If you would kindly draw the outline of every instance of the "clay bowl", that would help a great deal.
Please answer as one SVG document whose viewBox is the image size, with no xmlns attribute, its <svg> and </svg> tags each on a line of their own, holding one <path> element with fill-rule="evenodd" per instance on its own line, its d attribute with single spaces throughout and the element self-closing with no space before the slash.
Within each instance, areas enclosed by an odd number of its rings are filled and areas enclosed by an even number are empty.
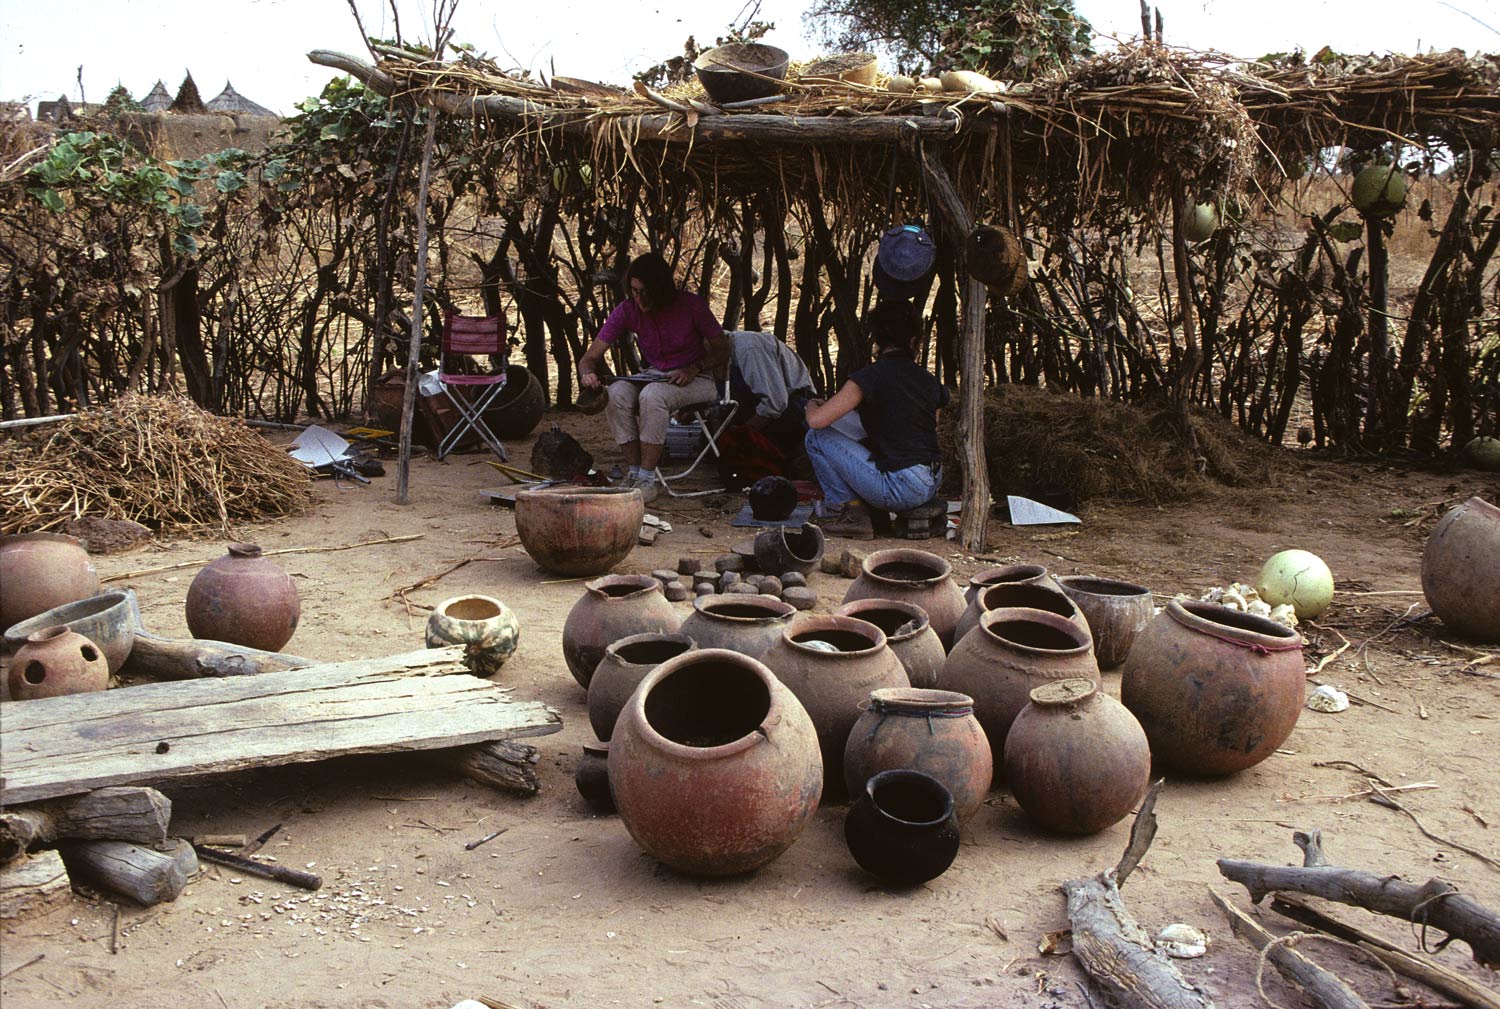
<svg viewBox="0 0 1500 1009">
<path fill-rule="evenodd" d="M 788 68 L 790 54 L 778 48 L 760 43 L 733 43 L 707 50 L 698 57 L 694 64 L 695 73 L 710 97 L 716 102 L 727 103 L 771 96 L 779 93 Z"/>
<path fill-rule="evenodd" d="M 530 434 L 541 420 L 546 407 L 545 395 L 540 382 L 533 373 L 520 364 L 511 364 L 506 367 L 507 382 L 491 407 L 485 411 L 484 419 L 495 435 L 503 441 L 518 440 Z"/>
<path fill-rule="evenodd" d="M 111 671 L 118 671 L 128 658 L 135 641 L 135 622 L 129 590 L 111 590 L 98 595 L 59 606 L 13 625 L 4 631 L 5 650 L 12 654 L 25 643 L 29 635 L 53 626 L 64 626 L 96 643 L 104 655 Z"/>
<path fill-rule="evenodd" d="M 524 490 L 517 494 L 515 509 L 516 528 L 524 549 L 543 569 L 567 576 L 591 576 L 605 573 L 629 555 L 637 543 L 645 509 L 640 491 L 633 489 L 578 487 L 569 486 Z"/>
</svg>

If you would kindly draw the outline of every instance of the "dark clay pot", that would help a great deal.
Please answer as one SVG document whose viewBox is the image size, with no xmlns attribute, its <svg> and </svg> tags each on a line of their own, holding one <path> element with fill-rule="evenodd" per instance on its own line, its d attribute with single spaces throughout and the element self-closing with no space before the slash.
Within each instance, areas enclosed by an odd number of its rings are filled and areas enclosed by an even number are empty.
<svg viewBox="0 0 1500 1009">
<path fill-rule="evenodd" d="M 989 743 L 974 713 L 973 700 L 966 695 L 950 691 L 910 688 L 888 688 L 872 691 L 866 707 L 849 734 L 844 754 L 845 783 L 850 795 L 858 795 L 863 783 L 880 771 L 906 768 L 926 772 L 944 785 L 952 796 L 959 823 L 966 822 L 981 806 L 991 786 L 994 771 Z"/>
<path fill-rule="evenodd" d="M 589 719 L 597 737 L 606 742 L 610 739 L 620 711 L 646 676 L 662 663 L 695 648 L 697 644 L 689 637 L 679 633 L 652 632 L 628 636 L 614 642 L 607 647 L 588 684 L 588 707 Z"/>
<path fill-rule="evenodd" d="M 746 873 L 771 861 L 795 841 L 818 806 L 824 780 L 816 730 L 798 699 L 759 661 L 726 649 L 701 649 L 670 659 L 647 676 L 621 713 L 610 744 L 609 773 L 616 806 L 627 829 L 644 850 L 671 867 L 689 873 L 718 876 Z"/>
<path fill-rule="evenodd" d="M 1121 703 L 1104 694 L 1092 680 L 1080 678 L 1054 682 L 1032 690 L 1030 703 L 1017 715 L 1005 743 L 1004 775 L 1008 787 L 1030 819 L 1051 830 L 1073 834 L 1094 834 L 1122 820 L 1134 807 L 1147 790 L 1151 766 L 1150 746 L 1137 720 Z"/>
<path fill-rule="evenodd" d="M 82 541 L 74 537 L 56 533 L 27 533 L 0 536 L 0 630 L 62 605 L 95 596 L 101 591 L 98 574 Z"/>
<path fill-rule="evenodd" d="M 955 628 L 965 607 L 963 593 L 952 578 L 952 568 L 947 560 L 925 551 L 908 548 L 895 548 L 872 552 L 864 559 L 861 572 L 847 590 L 843 602 L 869 598 L 890 599 L 914 603 L 927 613 L 932 627 L 947 650 L 953 648 Z"/>
<path fill-rule="evenodd" d="M 858 865 L 890 886 L 909 887 L 931 880 L 947 870 L 957 855 L 960 837 L 952 796 L 936 778 L 917 770 L 897 769 L 880 772 L 870 778 L 850 809 L 844 824 L 845 842 Z"/>
<path fill-rule="evenodd" d="M 575 786 L 593 813 L 601 815 L 613 814 L 616 810 L 609 782 L 608 766 L 609 742 L 597 742 L 583 745 L 581 756 L 575 768 Z"/>
<path fill-rule="evenodd" d="M 946 658 L 946 653 L 924 610 L 916 604 L 894 600 L 864 599 L 844 604 L 836 611 L 836 615 L 847 616 L 874 624 L 885 633 L 888 646 L 902 663 L 912 687 L 927 688 L 934 687 Z"/>
<path fill-rule="evenodd" d="M 1130 582 L 1084 576 L 1065 576 L 1057 579 L 1061 589 L 1082 611 L 1093 637 L 1095 654 L 1101 669 L 1111 669 L 1124 662 L 1135 639 L 1154 616 L 1155 608 L 1150 589 Z"/>
<path fill-rule="evenodd" d="M 694 640 L 703 648 L 728 648 L 752 658 L 760 658 L 780 637 L 783 630 L 797 611 L 791 605 L 768 596 L 746 595 L 698 596 L 693 603 L 694 611 L 683 620 L 680 631 Z"/>
<path fill-rule="evenodd" d="M 1299 633 L 1281 624 L 1210 603 L 1174 600 L 1139 634 L 1122 670 L 1121 699 L 1145 730 L 1154 760 L 1161 767 L 1201 776 L 1221 776 L 1243 770 L 1265 759 L 1283 743 L 1296 724 L 1305 696 L 1305 668 Z"/>
<path fill-rule="evenodd" d="M 10 660 L 7 685 L 10 699 L 16 701 L 60 696 L 107 689 L 109 679 L 108 664 L 101 649 L 89 639 L 62 626 L 54 626 L 31 634 Z"/>
<path fill-rule="evenodd" d="M 955 640 L 960 640 L 977 626 L 983 613 L 1002 608 L 1027 608 L 1052 612 L 1069 620 L 1092 637 L 1089 625 L 1084 614 L 1075 602 L 1065 594 L 1049 576 L 1045 581 L 1005 582 L 985 587 L 967 607 L 957 626 Z"/>
<path fill-rule="evenodd" d="M 970 579 L 964 590 L 965 604 L 971 604 L 985 588 L 1000 584 L 1042 584 L 1055 587 L 1055 581 L 1046 567 L 1034 564 L 1013 564 L 985 568 L 978 571 Z"/>
<path fill-rule="evenodd" d="M 681 623 L 677 611 L 664 596 L 661 583 L 649 575 L 608 575 L 586 583 L 584 594 L 571 609 L 563 627 L 562 646 L 566 664 L 577 682 L 586 690 L 609 645 L 631 635 L 642 633 L 675 633 Z"/>
<path fill-rule="evenodd" d="M 1433 529 L 1424 547 L 1421 572 L 1423 591 L 1428 604 L 1444 623 L 1458 633 L 1483 642 L 1500 642 L 1500 509 L 1478 497 L 1472 497 L 1446 514 Z"/>
<path fill-rule="evenodd" d="M 227 554 L 202 568 L 190 585 L 186 600 L 186 618 L 189 629 L 194 638 L 225 642 L 266 651 L 279 651 L 293 636 L 300 618 L 300 601 L 296 585 L 288 573 L 275 562 L 263 556 L 261 548 L 253 544 L 231 544 Z"/>
<path fill-rule="evenodd" d="M 777 575 L 787 571 L 795 571 L 805 574 L 816 568 L 824 553 L 825 539 L 822 531 L 816 524 L 806 523 L 799 529 L 776 527 L 762 531 L 754 538 L 754 557 L 760 572 Z"/>
<path fill-rule="evenodd" d="M 545 397 L 541 383 L 531 371 L 519 364 L 509 364 L 506 369 L 506 384 L 494 403 L 484 414 L 484 420 L 496 436 L 503 440 L 518 440 L 530 434 L 541 420 L 546 408 Z"/>
<path fill-rule="evenodd" d="M 55 626 L 63 626 L 91 640 L 100 647 L 112 673 L 120 671 L 133 648 L 136 632 L 131 590 L 110 590 L 90 598 L 68 603 L 11 626 L 4 633 L 5 649 L 11 653 L 22 645 L 30 634 Z"/>
<path fill-rule="evenodd" d="M 580 487 L 567 486 L 519 491 L 516 497 L 515 516 L 517 533 L 526 552 L 544 569 L 567 576 L 590 576 L 604 574 L 628 556 L 637 544 L 645 509 L 640 492 L 635 489 Z"/>
</svg>

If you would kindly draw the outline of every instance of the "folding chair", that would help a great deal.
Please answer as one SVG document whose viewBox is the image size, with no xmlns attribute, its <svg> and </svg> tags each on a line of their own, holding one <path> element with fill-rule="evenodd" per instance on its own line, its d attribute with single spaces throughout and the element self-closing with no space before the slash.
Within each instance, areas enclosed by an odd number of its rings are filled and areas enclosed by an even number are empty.
<svg viewBox="0 0 1500 1009">
<path fill-rule="evenodd" d="M 689 424 L 697 426 L 706 440 L 689 466 L 676 474 L 666 475 L 659 465 L 655 472 L 660 485 L 671 497 L 688 497 L 701 496 L 723 492 L 723 487 L 694 491 L 677 491 L 672 484 L 689 476 L 711 452 L 716 459 L 720 456 L 718 440 L 736 416 L 738 404 L 732 397 L 727 369 L 724 378 L 715 382 L 717 398 L 712 401 L 687 406 L 677 411 L 678 416 L 686 418 Z"/>
<path fill-rule="evenodd" d="M 450 312 L 445 316 L 438 376 L 447 397 L 461 416 L 439 442 L 436 455 L 440 460 L 455 449 L 463 437 L 472 430 L 504 461 L 508 461 L 505 449 L 483 419 L 484 412 L 492 405 L 503 389 L 507 378 L 507 369 L 503 366 L 508 356 L 505 316 L 473 317 Z M 498 360 L 502 366 L 498 374 L 463 374 L 449 371 L 451 357 L 471 357 L 487 355 L 493 365 Z M 483 386 L 479 394 L 471 399 L 464 387 Z"/>
</svg>

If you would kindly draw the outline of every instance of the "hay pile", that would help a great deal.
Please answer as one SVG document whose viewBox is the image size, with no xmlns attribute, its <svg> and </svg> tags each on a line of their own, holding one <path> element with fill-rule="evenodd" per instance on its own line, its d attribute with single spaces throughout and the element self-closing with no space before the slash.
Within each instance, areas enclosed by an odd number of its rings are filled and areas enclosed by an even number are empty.
<svg viewBox="0 0 1500 1009">
<path fill-rule="evenodd" d="M 303 510 L 311 501 L 310 472 L 239 420 L 214 416 L 182 397 L 127 395 L 107 405 L 0 443 L 0 533 L 33 532 L 58 528 L 85 515 L 136 521 L 158 531 L 231 531 L 231 523 L 289 515 Z"/>
</svg>

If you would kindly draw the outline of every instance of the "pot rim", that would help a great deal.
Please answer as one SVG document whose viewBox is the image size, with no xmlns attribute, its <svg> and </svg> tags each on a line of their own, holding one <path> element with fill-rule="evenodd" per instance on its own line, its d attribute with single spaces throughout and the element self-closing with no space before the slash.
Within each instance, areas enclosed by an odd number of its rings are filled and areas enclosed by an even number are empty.
<svg viewBox="0 0 1500 1009">
<path fill-rule="evenodd" d="M 11 647 L 24 640 L 24 634 L 17 634 L 18 629 L 25 629 L 26 635 L 39 628 L 26 628 L 40 617 L 51 615 L 48 625 L 55 624 L 68 625 L 83 620 L 96 618 L 125 605 L 124 621 L 133 640 L 135 631 L 130 606 L 131 590 L 111 589 L 90 597 L 61 605 L 5 629 L 3 636 L 6 646 Z"/>
<path fill-rule="evenodd" d="M 952 577 L 952 565 L 946 559 L 927 551 L 914 548 L 897 547 L 878 550 L 867 555 L 862 565 L 862 572 L 877 583 L 908 586 L 925 586 L 938 584 Z M 930 577 L 915 579 L 893 578 L 876 573 L 875 568 L 890 563 L 909 563 L 932 568 L 934 573 Z M 933 566 L 934 562 L 941 567 Z"/>
<path fill-rule="evenodd" d="M 1073 621 L 1052 612 L 1023 607 L 1011 607 L 986 611 L 981 615 L 979 625 L 988 636 L 1001 642 L 1008 648 L 1023 654 L 1041 656 L 1074 656 L 1092 652 L 1093 642 Z M 991 629 L 993 624 L 1012 620 L 1024 620 L 1041 624 L 1069 635 L 1074 640 L 1082 639 L 1082 643 L 1068 649 L 1039 648 L 1014 641 Z"/>
<path fill-rule="evenodd" d="M 1465 501 L 1462 507 L 1472 507 L 1482 513 L 1486 514 L 1490 517 L 1500 519 L 1500 507 L 1475 494 Z"/>
<path fill-rule="evenodd" d="M 1188 630 L 1209 635 L 1239 646 L 1272 651 L 1302 651 L 1301 635 L 1294 629 L 1268 619 L 1207 602 L 1175 599 L 1168 603 L 1165 613 Z"/>
<path fill-rule="evenodd" d="M 902 633 L 886 633 L 887 644 L 904 642 L 918 636 L 931 627 L 930 617 L 924 607 L 912 602 L 875 597 L 867 597 L 842 604 L 834 614 L 874 623 L 860 614 L 874 610 L 891 610 L 906 614 L 919 622 L 915 629 Z"/>
<path fill-rule="evenodd" d="M 693 602 L 694 610 L 706 618 L 747 624 L 788 621 L 799 612 L 788 603 L 767 596 L 740 594 L 743 598 L 715 594 L 696 597 Z M 719 605 L 728 606 L 733 605 L 763 608 L 768 612 L 762 616 L 740 616 L 713 612 L 710 607 Z M 783 612 L 777 612 L 778 607 L 783 608 Z"/>
<path fill-rule="evenodd" d="M 888 641 L 883 631 L 875 624 L 849 616 L 812 614 L 804 613 L 788 622 L 782 631 L 782 639 L 787 646 L 802 654 L 822 660 L 856 660 L 870 657 L 888 646 Z M 792 636 L 820 629 L 845 631 L 865 637 L 872 642 L 868 647 L 850 651 L 841 650 L 833 652 L 824 651 L 795 640 Z"/>
<path fill-rule="evenodd" d="M 644 501 L 638 488 L 563 486 L 556 486 L 544 488 L 532 488 L 518 492 L 516 498 L 517 503 L 533 501 L 544 501 L 565 504 L 575 504 L 592 497 L 632 497 L 644 507 Z"/>
<path fill-rule="evenodd" d="M 607 758 L 610 746 L 609 741 L 594 741 L 582 744 L 582 751 L 587 756 L 594 756 Z"/>
<path fill-rule="evenodd" d="M 1064 619 L 1072 619 L 1081 613 L 1076 601 L 1059 588 L 1053 588 L 1043 583 L 1033 582 L 1003 582 L 985 586 L 978 595 L 977 602 L 982 614 L 997 609 L 1043 609 L 1035 606 L 988 606 L 986 602 L 991 592 L 998 590 L 1014 591 L 1019 590 L 1043 592 L 1049 597 L 1055 596 L 1066 603 L 1071 611 Z M 1048 610 L 1044 612 L 1055 612 Z"/>
<path fill-rule="evenodd" d="M 731 649 L 711 648 L 689 651 L 666 661 L 650 672 L 632 694 L 624 709 L 632 713 L 649 745 L 670 756 L 696 760 L 707 760 L 733 756 L 769 739 L 770 729 L 785 720 L 786 708 L 783 697 L 778 695 L 778 688 L 785 692 L 784 687 L 767 666 L 755 659 Z M 712 747 L 697 747 L 679 743 L 664 736 L 647 719 L 644 708 L 647 698 L 660 682 L 688 665 L 704 662 L 723 662 L 747 670 L 761 679 L 768 692 L 768 709 L 758 726 L 737 739 Z"/>
<path fill-rule="evenodd" d="M 1126 581 L 1087 575 L 1066 575 L 1056 579 L 1065 593 L 1073 592 L 1106 598 L 1132 598 L 1142 596 L 1151 597 L 1151 590 L 1144 586 Z M 1107 591 L 1098 591 L 1103 587 Z"/>
<path fill-rule="evenodd" d="M 263 549 L 259 544 L 244 542 L 236 542 L 228 545 L 227 554 L 238 558 L 251 559 L 259 558 L 264 555 Z"/>
<path fill-rule="evenodd" d="M 931 775 L 916 769 L 906 768 L 894 768 L 877 772 L 866 781 L 864 790 L 877 814 L 890 821 L 920 827 L 938 826 L 954 814 L 954 801 L 951 791 L 940 781 Z M 893 815 L 876 800 L 875 793 L 879 786 L 892 781 L 912 781 L 930 789 L 936 789 L 946 800 L 942 814 L 931 820 L 909 820 Z"/>
<path fill-rule="evenodd" d="M 480 623 L 503 615 L 508 609 L 502 601 L 494 597 L 479 593 L 465 593 L 442 601 L 434 609 L 434 615 L 440 615 L 445 619 L 460 623 Z M 493 616 L 481 618 L 463 618 L 452 616 L 448 611 L 451 606 L 472 600 L 486 602 L 495 604 L 497 611 Z"/>
<path fill-rule="evenodd" d="M 960 692 L 934 688 L 902 687 L 888 687 L 871 690 L 865 710 L 880 708 L 914 711 L 920 713 L 964 710 L 971 713 L 975 703 L 971 696 Z"/>
<path fill-rule="evenodd" d="M 649 575 L 623 574 L 606 574 L 585 583 L 585 591 L 607 602 L 633 599 L 653 591 L 661 592 L 661 582 Z M 621 594 L 611 593 L 606 590 L 611 587 L 629 585 L 635 586 L 634 590 Z"/>
<path fill-rule="evenodd" d="M 643 632 L 618 639 L 606 647 L 604 654 L 604 660 L 615 659 L 621 666 L 638 667 L 646 664 L 630 662 L 622 658 L 619 653 L 621 648 L 644 643 L 660 643 L 683 644 L 687 647 L 677 655 L 686 654 L 697 649 L 697 641 L 690 636 L 677 632 Z M 652 668 L 663 663 L 652 663 Z M 679 657 L 675 655 L 670 658 Z"/>
<path fill-rule="evenodd" d="M 73 631 L 64 624 L 53 624 L 30 633 L 25 637 L 26 644 L 38 645 L 58 639 Z"/>
<path fill-rule="evenodd" d="M 1042 565 L 1025 563 L 995 566 L 979 569 L 969 580 L 969 586 L 987 588 L 999 584 L 1016 584 L 1036 580 L 1049 575 L 1048 569 Z M 1019 575 L 1023 571 L 1027 573 L 1022 577 L 999 577 L 1000 575 L 1014 573 Z"/>
<path fill-rule="evenodd" d="M 817 560 L 818 551 L 816 547 L 811 554 L 802 554 L 795 551 L 788 539 L 789 526 L 777 526 L 774 530 L 766 530 L 762 535 L 769 533 L 781 546 L 792 559 L 799 562 L 809 562 Z M 821 536 L 821 529 L 815 523 L 805 522 L 795 528 L 796 535 L 806 535 L 810 529 L 816 539 Z M 825 541 L 820 538 L 817 547 L 822 547 Z"/>
</svg>

